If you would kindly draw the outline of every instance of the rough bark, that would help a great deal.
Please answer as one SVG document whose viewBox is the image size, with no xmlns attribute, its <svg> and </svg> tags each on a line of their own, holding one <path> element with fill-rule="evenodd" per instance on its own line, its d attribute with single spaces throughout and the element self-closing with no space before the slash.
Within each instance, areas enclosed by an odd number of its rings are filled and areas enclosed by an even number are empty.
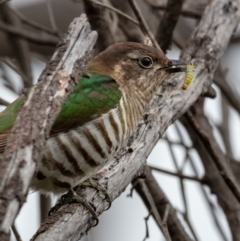
<svg viewBox="0 0 240 241">
<path fill-rule="evenodd" d="M 62 105 L 75 86 L 77 81 L 85 70 L 91 55 L 91 51 L 95 43 L 97 36 L 97 32 L 91 32 L 90 26 L 84 13 L 80 18 L 76 18 L 71 24 L 66 35 L 57 47 L 57 49 L 51 60 L 47 65 L 40 76 L 38 84 L 32 88 L 19 114 L 8 138 L 3 159 L 0 163 L 0 241 L 9 240 L 9 230 L 19 210 L 26 199 L 27 191 L 37 165 L 42 156 L 42 151 L 45 145 L 45 140 L 48 138 L 51 127 L 60 110 Z"/>
<path fill-rule="evenodd" d="M 192 61 L 195 65 L 195 78 L 193 82 L 189 87 L 187 91 L 180 89 L 183 82 L 184 75 L 175 75 L 170 78 L 159 88 L 158 93 L 153 99 L 148 110 L 143 119 L 139 124 L 132 138 L 130 138 L 128 145 L 119 152 L 108 166 L 96 175 L 99 183 L 105 186 L 113 201 L 127 186 L 133 178 L 141 174 L 147 158 L 158 141 L 169 125 L 182 115 L 189 107 L 195 103 L 199 96 L 207 91 L 212 82 L 213 76 L 220 59 L 225 50 L 234 31 L 240 20 L 240 2 L 237 0 L 232 1 L 224 0 L 213 0 L 207 7 L 199 24 L 181 55 L 183 60 L 187 62 Z M 32 239 L 33 240 L 78 240 L 93 226 L 93 220 L 89 212 L 84 208 L 76 204 L 69 204 L 62 207 L 45 221 Z M 95 206 L 97 215 L 101 214 L 108 205 L 103 201 L 104 197 L 93 189 L 87 188 L 80 191 L 80 195 L 85 197 Z"/>
</svg>

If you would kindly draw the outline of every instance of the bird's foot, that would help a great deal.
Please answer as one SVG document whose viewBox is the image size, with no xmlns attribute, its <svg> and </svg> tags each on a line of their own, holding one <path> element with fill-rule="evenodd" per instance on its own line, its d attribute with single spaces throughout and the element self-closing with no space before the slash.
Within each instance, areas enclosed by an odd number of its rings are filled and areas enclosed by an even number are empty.
<svg viewBox="0 0 240 241">
<path fill-rule="evenodd" d="M 80 203 L 86 208 L 89 210 L 93 217 L 96 222 L 95 227 L 98 223 L 98 217 L 94 209 L 94 206 L 84 198 L 83 198 L 80 196 L 75 192 L 75 188 L 82 187 L 91 187 L 105 195 L 105 199 L 109 204 L 109 205 L 105 210 L 105 211 L 109 209 L 111 206 L 111 199 L 105 188 L 96 181 L 90 178 L 79 185 L 69 190 L 68 193 L 67 193 L 63 195 L 62 196 L 60 200 L 55 206 L 51 208 L 48 214 L 50 216 L 55 212 L 62 206 L 66 204 L 75 203 Z"/>
<path fill-rule="evenodd" d="M 52 207 L 48 213 L 49 217 L 50 216 L 54 213 L 62 206 L 66 204 L 74 203 L 78 203 L 82 204 L 85 208 L 87 208 L 92 215 L 96 223 L 94 225 L 95 227 L 98 223 L 98 217 L 94 209 L 93 205 L 84 198 L 80 197 L 73 189 L 70 189 L 67 194 L 62 195 L 59 202 L 53 207 Z"/>
<path fill-rule="evenodd" d="M 109 204 L 109 205 L 105 210 L 105 211 L 109 209 L 111 207 L 111 203 L 112 203 L 111 199 L 106 189 L 100 184 L 96 181 L 91 178 L 89 178 L 89 179 L 80 184 L 79 186 L 84 187 L 91 187 L 93 188 L 99 192 L 103 193 L 105 197 L 104 201 L 105 199 Z"/>
</svg>

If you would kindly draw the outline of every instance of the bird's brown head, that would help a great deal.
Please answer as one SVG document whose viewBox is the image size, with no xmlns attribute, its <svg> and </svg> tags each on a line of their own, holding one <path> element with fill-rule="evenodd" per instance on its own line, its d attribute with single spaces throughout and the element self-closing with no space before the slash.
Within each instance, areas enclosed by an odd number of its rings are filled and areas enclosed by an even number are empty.
<svg viewBox="0 0 240 241">
<path fill-rule="evenodd" d="M 94 58 L 90 63 L 88 69 L 89 72 L 93 72 L 100 73 L 105 75 L 110 76 L 119 84 L 121 89 L 126 93 L 133 94 L 134 90 L 140 91 L 146 95 L 152 95 L 152 94 L 163 81 L 172 72 L 178 72 L 185 71 L 187 65 L 181 61 L 176 61 L 170 60 L 166 57 L 162 51 L 150 46 L 138 43 L 128 42 L 121 42 L 123 43 L 118 43 L 111 46 Z"/>
</svg>

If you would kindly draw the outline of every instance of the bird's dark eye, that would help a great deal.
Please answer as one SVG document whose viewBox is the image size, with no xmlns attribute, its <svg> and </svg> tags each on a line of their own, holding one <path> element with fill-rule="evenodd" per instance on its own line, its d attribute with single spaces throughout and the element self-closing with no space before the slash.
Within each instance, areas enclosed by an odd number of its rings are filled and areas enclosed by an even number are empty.
<svg viewBox="0 0 240 241">
<path fill-rule="evenodd" d="M 141 67 L 146 68 L 151 68 L 153 64 L 153 62 L 152 58 L 146 56 L 141 58 L 140 58 L 138 62 Z"/>
</svg>

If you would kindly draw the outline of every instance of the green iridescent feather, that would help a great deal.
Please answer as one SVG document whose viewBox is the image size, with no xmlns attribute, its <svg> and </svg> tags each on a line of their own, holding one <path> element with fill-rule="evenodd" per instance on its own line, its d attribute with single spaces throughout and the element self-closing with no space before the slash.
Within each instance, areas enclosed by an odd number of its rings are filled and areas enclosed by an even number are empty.
<svg viewBox="0 0 240 241">
<path fill-rule="evenodd" d="M 51 133 L 52 135 L 61 131 L 66 131 L 70 129 L 83 124 L 96 118 L 105 113 L 106 113 L 117 105 L 122 95 L 118 85 L 113 79 L 107 76 L 102 75 L 94 73 L 90 75 L 90 78 L 83 77 L 79 82 L 64 104 L 60 113 L 54 124 Z M 15 101 L 7 107 L 4 111 L 0 113 L 0 133 L 7 132 L 11 129 L 14 122 L 16 118 L 21 106 L 25 100 L 26 97 L 22 95 Z"/>
</svg>

